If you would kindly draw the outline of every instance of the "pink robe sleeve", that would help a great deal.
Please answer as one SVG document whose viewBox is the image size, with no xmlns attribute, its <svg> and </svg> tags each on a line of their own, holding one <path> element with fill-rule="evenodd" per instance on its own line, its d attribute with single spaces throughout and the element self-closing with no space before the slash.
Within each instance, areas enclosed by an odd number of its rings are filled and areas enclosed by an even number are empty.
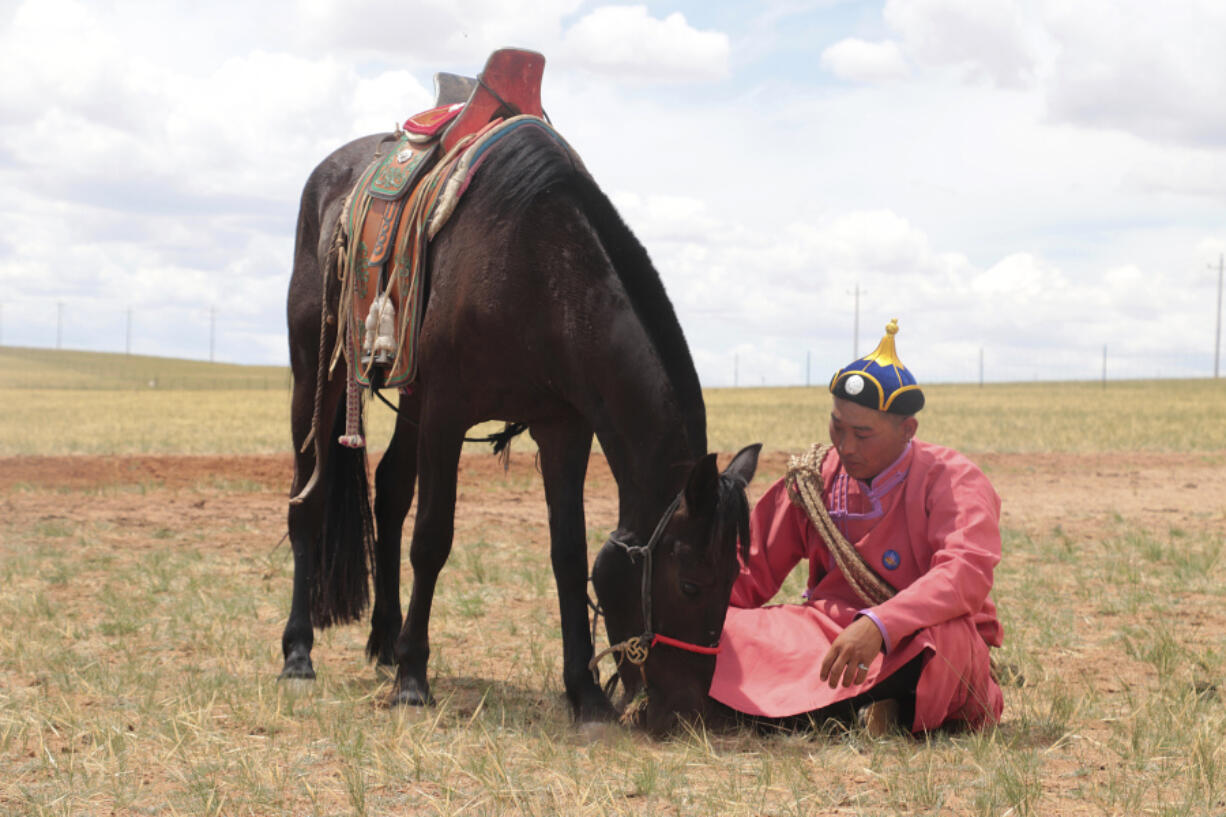
<svg viewBox="0 0 1226 817">
<path fill-rule="evenodd" d="M 760 607 L 774 596 L 790 572 L 805 555 L 805 526 L 807 521 L 790 500 L 783 479 L 771 486 L 754 507 L 750 522 L 750 544 L 748 561 L 742 561 L 739 574 L 734 584 L 730 601 L 730 606 L 745 608 Z"/>
<path fill-rule="evenodd" d="M 887 630 L 893 644 L 919 630 L 966 615 L 974 615 L 982 609 L 992 587 L 994 569 L 1001 557 L 999 522 L 1000 501 L 986 477 L 968 461 L 941 464 L 926 488 L 924 502 L 928 516 L 927 544 L 932 550 L 931 562 L 926 572 L 887 601 L 870 609 Z"/>
</svg>

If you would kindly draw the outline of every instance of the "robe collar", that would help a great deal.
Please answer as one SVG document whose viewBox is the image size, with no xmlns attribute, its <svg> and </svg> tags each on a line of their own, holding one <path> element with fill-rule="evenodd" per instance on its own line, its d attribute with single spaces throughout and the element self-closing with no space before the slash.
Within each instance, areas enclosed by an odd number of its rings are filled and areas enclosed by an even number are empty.
<svg viewBox="0 0 1226 817">
<path fill-rule="evenodd" d="M 896 460 L 873 478 L 871 483 L 851 477 L 843 468 L 841 463 L 830 490 L 828 500 L 830 517 L 843 530 L 847 521 L 874 520 L 884 515 L 882 500 L 906 480 L 911 461 L 912 442 L 908 441 L 903 451 Z M 871 506 L 868 511 L 857 513 L 850 512 L 848 505 L 848 493 L 853 481 L 856 485 L 859 493 L 867 499 Z"/>
</svg>

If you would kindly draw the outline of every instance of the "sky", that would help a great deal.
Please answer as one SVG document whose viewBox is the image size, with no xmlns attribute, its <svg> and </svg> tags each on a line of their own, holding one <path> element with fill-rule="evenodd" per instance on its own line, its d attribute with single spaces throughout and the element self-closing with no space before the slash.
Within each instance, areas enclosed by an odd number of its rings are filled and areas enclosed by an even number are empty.
<svg viewBox="0 0 1226 817">
<path fill-rule="evenodd" d="M 899 319 L 898 353 L 922 383 L 1154 377 L 1206 377 L 1213 373 L 1220 259 L 1226 243 L 1226 3 L 1215 0 L 793 0 L 616 3 L 593 0 L 212 0 L 0 0 L 0 343 L 268 364 L 288 362 L 285 307 L 298 199 L 309 172 L 329 152 L 354 137 L 385 130 L 432 104 L 434 71 L 474 75 L 498 46 L 527 47 L 546 55 L 543 106 L 648 250 L 675 307 L 705 387 L 823 383 L 841 366 L 873 349 L 888 319 Z"/>
</svg>

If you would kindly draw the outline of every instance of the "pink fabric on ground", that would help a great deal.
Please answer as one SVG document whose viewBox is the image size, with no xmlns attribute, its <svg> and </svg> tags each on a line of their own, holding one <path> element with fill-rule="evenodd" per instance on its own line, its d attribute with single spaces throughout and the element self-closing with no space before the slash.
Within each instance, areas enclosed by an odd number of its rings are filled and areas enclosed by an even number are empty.
<svg viewBox="0 0 1226 817">
<path fill-rule="evenodd" d="M 950 448 L 914 441 L 899 460 L 874 479 L 881 491 L 846 475 L 832 450 L 823 469 L 825 502 L 837 482 L 836 521 L 864 559 L 899 592 L 891 599 L 870 609 L 889 635 L 890 652 L 876 656 L 864 685 L 833 689 L 819 679 L 820 666 L 829 644 L 865 607 L 845 579 L 802 508 L 792 503 L 781 479 L 760 499 L 752 515 L 750 556 L 734 587 L 710 694 L 733 709 L 775 718 L 811 711 L 863 693 L 921 653 L 927 655 L 917 688 L 914 731 L 931 730 L 953 719 L 978 727 L 1000 720 L 1004 698 L 989 669 L 989 646 L 1000 646 L 1003 632 L 989 594 L 1000 554 L 999 499 L 980 469 Z M 764 606 L 801 559 L 809 559 L 808 602 Z"/>
</svg>

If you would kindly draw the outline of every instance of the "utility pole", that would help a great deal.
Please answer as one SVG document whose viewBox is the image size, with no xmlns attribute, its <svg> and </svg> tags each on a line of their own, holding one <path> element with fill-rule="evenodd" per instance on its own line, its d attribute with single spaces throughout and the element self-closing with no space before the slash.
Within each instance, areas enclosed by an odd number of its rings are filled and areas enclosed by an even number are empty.
<svg viewBox="0 0 1226 817">
<path fill-rule="evenodd" d="M 1219 254 L 1218 277 L 1218 290 L 1215 335 L 1214 360 L 1214 380 L 1219 377 L 1222 312 L 1223 278 L 1224 254 Z"/>
</svg>

